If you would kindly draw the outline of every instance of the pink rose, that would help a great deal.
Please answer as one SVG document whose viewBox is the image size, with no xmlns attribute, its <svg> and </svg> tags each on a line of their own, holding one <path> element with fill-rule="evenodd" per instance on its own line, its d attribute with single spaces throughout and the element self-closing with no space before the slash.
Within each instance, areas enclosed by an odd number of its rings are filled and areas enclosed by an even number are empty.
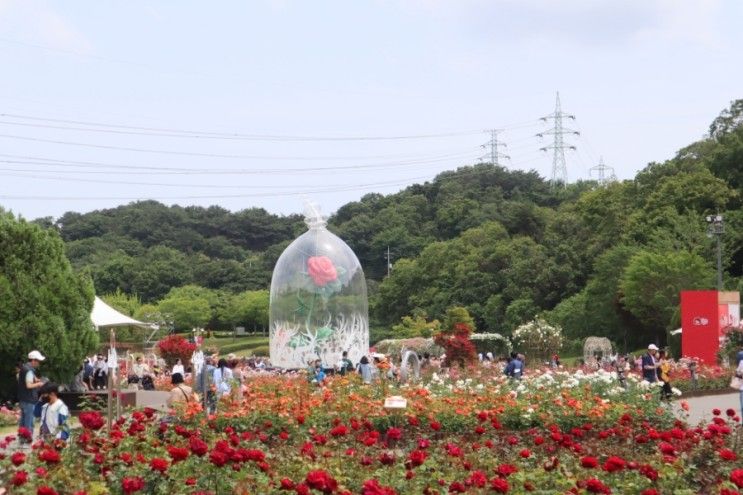
<svg viewBox="0 0 743 495">
<path fill-rule="evenodd" d="M 336 269 L 331 260 L 325 256 L 317 256 L 313 257 L 310 257 L 307 262 L 308 274 L 312 278 L 315 285 L 319 287 L 323 287 L 329 283 L 335 281 L 338 277 Z"/>
</svg>

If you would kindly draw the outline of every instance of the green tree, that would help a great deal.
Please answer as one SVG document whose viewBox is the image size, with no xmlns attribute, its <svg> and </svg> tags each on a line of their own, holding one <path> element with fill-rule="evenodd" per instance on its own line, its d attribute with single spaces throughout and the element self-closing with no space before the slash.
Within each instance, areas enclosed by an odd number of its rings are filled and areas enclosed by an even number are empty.
<svg viewBox="0 0 743 495">
<path fill-rule="evenodd" d="M 621 302 L 631 313 L 651 329 L 649 339 L 665 345 L 666 333 L 678 308 L 681 290 L 711 288 L 714 272 L 708 263 L 698 255 L 686 252 L 666 252 L 658 253 L 642 251 L 632 257 L 624 272 L 620 284 L 622 293 Z"/>
<path fill-rule="evenodd" d="M 69 382 L 87 353 L 95 350 L 98 344 L 98 337 L 90 319 L 94 295 L 92 281 L 88 275 L 75 273 L 65 255 L 64 245 L 57 232 L 50 229 L 45 230 L 0 210 L 0 336 L 0 371 L 4 377 L 14 377 L 13 366 L 35 348 L 39 350 L 48 358 L 41 367 L 41 373 L 63 383 Z M 0 393 L 7 394 L 14 385 L 12 380 L 0 380 Z"/>
<path fill-rule="evenodd" d="M 102 300 L 115 309 L 125 315 L 132 317 L 137 313 L 142 305 L 141 299 L 137 296 L 124 293 L 118 288 L 116 292 L 100 296 Z"/>
<path fill-rule="evenodd" d="M 268 328 L 269 318 L 269 290 L 258 290 L 256 291 L 246 291 L 231 296 L 222 312 L 224 320 L 234 326 L 242 326 L 247 329 L 258 330 L 264 330 Z"/>
<path fill-rule="evenodd" d="M 429 338 L 438 333 L 441 328 L 441 323 L 437 320 L 428 321 L 425 312 L 419 311 L 411 316 L 404 316 L 399 324 L 392 326 L 393 336 L 398 339 L 405 338 L 422 337 Z"/>
<path fill-rule="evenodd" d="M 214 315 L 212 304 L 216 304 L 216 295 L 208 289 L 192 285 L 171 289 L 163 300 L 157 305 L 160 312 L 171 316 L 174 326 L 176 330 L 185 331 L 197 327 L 205 327 L 212 319 Z"/>
<path fill-rule="evenodd" d="M 460 306 L 456 306 L 447 309 L 445 317 L 442 326 L 443 332 L 452 332 L 456 324 L 465 324 L 470 330 L 474 329 L 474 321 L 466 308 Z"/>
</svg>

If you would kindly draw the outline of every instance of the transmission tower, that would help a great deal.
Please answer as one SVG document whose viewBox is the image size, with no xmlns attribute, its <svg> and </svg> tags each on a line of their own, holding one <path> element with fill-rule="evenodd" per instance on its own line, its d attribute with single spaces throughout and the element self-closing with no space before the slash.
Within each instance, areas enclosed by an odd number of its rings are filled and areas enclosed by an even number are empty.
<svg viewBox="0 0 743 495">
<path fill-rule="evenodd" d="M 541 151 L 553 150 L 553 160 L 552 175 L 550 183 L 553 188 L 561 182 L 564 187 L 567 183 L 567 169 L 565 157 L 565 150 L 576 150 L 575 146 L 565 143 L 563 138 L 567 134 L 579 135 L 579 132 L 570 129 L 563 126 L 563 118 L 575 120 L 575 116 L 562 112 L 561 107 L 559 92 L 557 94 L 555 111 L 540 119 L 546 122 L 549 120 L 554 122 L 553 127 L 541 133 L 537 134 L 538 138 L 547 135 L 553 135 L 554 139 L 553 144 L 540 148 Z"/>
<path fill-rule="evenodd" d="M 616 180 L 616 176 L 614 172 L 614 168 L 604 164 L 603 157 L 600 157 L 599 164 L 596 166 L 589 168 L 589 174 L 594 171 L 596 171 L 598 176 L 597 181 L 600 186 L 604 186 L 608 183 Z M 607 175 L 608 170 L 611 172 Z"/>
<path fill-rule="evenodd" d="M 480 157 L 481 161 L 489 160 L 489 162 L 496 166 L 501 166 L 499 159 L 504 158 L 510 160 L 510 156 L 499 152 L 499 146 L 507 147 L 507 145 L 501 141 L 498 140 L 498 134 L 501 130 L 493 129 L 488 131 L 483 131 L 490 134 L 490 140 L 482 145 L 480 146 L 485 149 L 489 149 L 490 152 Z"/>
</svg>

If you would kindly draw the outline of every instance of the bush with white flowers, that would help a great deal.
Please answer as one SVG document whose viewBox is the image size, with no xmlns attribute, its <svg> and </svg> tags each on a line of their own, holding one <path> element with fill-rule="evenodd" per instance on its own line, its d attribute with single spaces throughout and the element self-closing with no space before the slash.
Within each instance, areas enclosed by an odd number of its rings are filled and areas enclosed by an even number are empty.
<svg viewBox="0 0 743 495">
<path fill-rule="evenodd" d="M 525 354 L 527 359 L 534 360 L 541 362 L 547 361 L 552 355 L 558 353 L 562 347 L 564 339 L 561 327 L 551 325 L 541 318 L 535 318 L 535 319 L 518 327 L 513 333 L 512 339 L 514 349 Z"/>
</svg>

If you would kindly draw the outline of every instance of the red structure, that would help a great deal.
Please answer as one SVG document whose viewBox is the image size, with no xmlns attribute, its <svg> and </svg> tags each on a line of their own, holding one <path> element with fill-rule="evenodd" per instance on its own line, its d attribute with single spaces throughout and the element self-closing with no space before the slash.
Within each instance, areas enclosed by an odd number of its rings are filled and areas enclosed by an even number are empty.
<svg viewBox="0 0 743 495">
<path fill-rule="evenodd" d="M 737 326 L 740 321 L 740 296 L 737 292 L 699 291 L 681 291 L 682 350 L 682 356 L 687 357 L 698 357 L 703 363 L 714 364 L 717 360 L 717 354 L 723 334 L 723 330 L 731 326 Z"/>
</svg>

